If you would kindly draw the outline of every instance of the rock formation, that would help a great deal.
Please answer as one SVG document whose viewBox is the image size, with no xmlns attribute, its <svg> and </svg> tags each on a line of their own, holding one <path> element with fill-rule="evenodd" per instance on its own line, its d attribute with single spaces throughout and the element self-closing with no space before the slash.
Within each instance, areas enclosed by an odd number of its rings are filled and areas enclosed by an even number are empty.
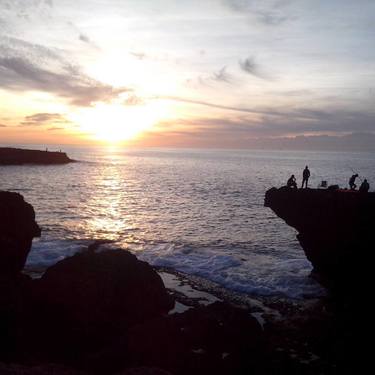
<svg viewBox="0 0 375 375">
<path fill-rule="evenodd" d="M 349 190 L 293 189 L 283 187 L 278 189 L 274 188 L 267 191 L 265 197 L 265 206 L 270 208 L 289 225 L 295 228 L 298 232 L 297 237 L 307 257 L 312 264 L 316 272 L 326 280 L 334 280 L 343 276 L 352 271 L 359 272 L 363 269 L 364 262 L 373 246 L 373 230 L 375 222 L 375 193 L 361 193 Z"/>
<path fill-rule="evenodd" d="M 68 157 L 66 153 L 62 152 L 54 152 L 37 150 L 33 150 L 13 148 L 0 148 L 0 165 L 10 165 L 33 164 L 64 164 L 69 163 L 74 161 Z"/>
<path fill-rule="evenodd" d="M 55 343 L 54 348 L 48 344 L 47 350 L 52 349 L 57 353 L 68 345 L 73 355 L 77 350 L 82 351 L 91 350 L 124 333 L 131 326 L 166 313 L 174 307 L 174 301 L 165 288 L 161 278 L 153 268 L 147 263 L 140 261 L 133 255 L 127 251 L 119 249 L 117 250 L 106 250 L 96 253 L 92 251 L 86 251 L 65 259 L 50 267 L 36 284 L 34 305 L 38 306 L 37 311 L 33 313 L 44 327 L 44 342 L 49 343 L 57 336 L 59 340 Z"/>
<path fill-rule="evenodd" d="M 49 268 L 41 278 L 34 280 L 21 273 L 33 237 L 40 235 L 40 230 L 35 221 L 33 208 L 17 193 L 0 192 L 0 258 L 1 262 L 0 293 L 0 362 L 15 363 L 19 365 L 0 365 L 0 371 L 11 373 L 16 372 L 41 374 L 49 372 L 64 373 L 66 367 L 98 374 L 126 373 L 157 374 L 202 374 L 213 373 L 218 374 L 263 372 L 265 351 L 263 333 L 258 322 L 246 311 L 221 302 L 188 310 L 181 314 L 166 314 L 174 307 L 174 302 L 156 271 L 148 264 L 139 260 L 129 252 L 119 249 L 102 249 L 97 246 L 90 246 L 87 250 L 61 261 Z M 30 368 L 19 364 L 30 363 Z"/>
<path fill-rule="evenodd" d="M 0 274 L 15 274 L 21 272 L 25 264 L 29 252 L 31 248 L 32 238 L 40 236 L 41 231 L 35 220 L 35 213 L 33 208 L 30 204 L 26 203 L 21 195 L 17 193 L 11 192 L 0 191 Z"/>
<path fill-rule="evenodd" d="M 35 215 L 33 207 L 24 201 L 23 197 L 18 193 L 0 191 L 0 356 L 11 358 L 17 348 L 22 329 L 19 323 L 23 318 L 26 304 L 26 296 L 29 290 L 31 280 L 20 273 L 23 268 L 28 254 L 31 248 L 32 239 L 40 235 L 40 229 L 35 220 Z"/>
<path fill-rule="evenodd" d="M 266 321 L 261 327 L 247 309 L 239 308 L 225 302 L 216 302 L 208 306 L 200 306 L 195 302 L 185 305 L 189 309 L 182 313 L 166 314 L 174 303 L 156 270 L 127 251 L 101 248 L 98 242 L 74 256 L 61 261 L 47 270 L 41 278 L 33 280 L 21 272 L 33 237 L 41 233 L 35 221 L 33 208 L 18 194 L 0 191 L 0 373 L 40 375 L 49 374 L 187 375 L 268 374 L 293 374 L 344 373 L 333 362 L 332 371 L 321 371 L 320 363 L 312 367 L 310 350 L 316 347 L 326 370 L 327 358 L 325 352 L 342 353 L 335 342 L 348 349 L 348 337 L 356 347 L 359 340 L 352 340 L 351 329 L 360 319 L 353 319 L 350 326 L 346 314 L 343 319 L 343 341 L 340 336 L 331 346 L 327 338 L 337 336 L 330 321 L 314 319 L 292 307 L 297 317 L 286 324 Z M 274 189 L 267 193 L 268 205 L 288 216 L 288 220 L 301 229 L 310 228 L 310 224 L 299 226 L 305 208 L 295 208 L 311 200 L 318 208 L 319 198 L 309 198 L 309 192 Z M 318 215 L 318 210 L 312 202 L 308 207 L 313 215 Z M 297 358 L 294 348 L 300 346 L 304 356 Z M 342 358 L 350 358 L 351 352 L 344 352 Z M 302 322 L 294 327 L 294 322 L 298 322 L 298 313 Z M 309 360 L 303 363 L 301 358 Z"/>
</svg>

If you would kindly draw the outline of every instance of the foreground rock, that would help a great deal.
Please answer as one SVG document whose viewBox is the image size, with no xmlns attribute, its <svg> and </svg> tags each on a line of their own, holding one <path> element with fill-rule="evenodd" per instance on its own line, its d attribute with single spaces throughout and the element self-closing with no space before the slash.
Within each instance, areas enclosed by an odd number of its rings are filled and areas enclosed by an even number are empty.
<svg viewBox="0 0 375 375">
<path fill-rule="evenodd" d="M 22 149 L 14 148 L 0 148 L 0 165 L 10 165 L 33 164 L 64 164 L 69 163 L 74 161 L 68 157 L 66 153 L 62 152 L 55 152 L 35 150 Z"/>
<path fill-rule="evenodd" d="M 283 322 L 278 320 L 270 324 L 267 320 L 260 325 L 250 314 L 250 310 L 236 307 L 226 302 L 216 302 L 208 306 L 201 306 L 192 300 L 186 304 L 187 312 L 167 314 L 174 304 L 169 292 L 154 269 L 125 250 L 102 250 L 98 243 L 83 252 L 60 262 L 48 269 L 41 279 L 33 280 L 20 272 L 24 263 L 20 258 L 15 263 L 12 257 L 2 257 L 0 280 L 0 374 L 89 374 L 166 375 L 283 374 L 351 373 L 346 362 L 339 368 L 337 358 L 351 358 L 359 340 L 355 334 L 356 324 L 360 319 L 347 313 L 348 309 L 339 307 L 346 314 L 339 314 L 337 319 L 321 318 L 321 311 L 328 312 L 327 305 L 298 313 L 294 306 L 286 306 L 286 310 L 295 311 L 296 318 Z M 35 222 L 33 209 L 18 194 L 0 193 L 2 225 L 0 235 L 3 253 L 12 254 L 9 250 L 26 233 L 28 251 L 32 237 L 41 233 Z M 312 351 L 319 354 L 320 362 L 312 366 Z M 6 272 L 8 265 L 12 272 Z"/>
<path fill-rule="evenodd" d="M 21 273 L 33 237 L 40 234 L 40 229 L 35 222 L 33 209 L 18 193 L 0 192 L 1 243 L 0 316 L 0 363 L 0 371 L 7 373 L 43 374 L 48 373 L 74 373 L 78 371 L 91 374 L 205 374 L 209 373 L 222 374 L 263 373 L 264 363 L 267 353 L 260 324 L 245 310 L 236 308 L 226 303 L 220 303 L 191 309 L 181 314 L 167 315 L 174 305 L 174 301 L 157 272 L 148 264 L 139 260 L 129 252 L 118 249 L 102 249 L 97 246 L 91 246 L 85 251 L 63 260 L 48 269 L 40 279 L 34 280 Z"/>
<path fill-rule="evenodd" d="M 0 191 L 0 274 L 4 276 L 4 274 L 17 274 L 23 269 L 34 237 L 39 237 L 41 232 L 35 220 L 35 213 L 33 208 L 30 204 L 26 203 L 20 194 L 11 192 Z"/>
<path fill-rule="evenodd" d="M 40 280 L 34 282 L 32 301 L 29 307 L 29 323 L 26 329 L 30 347 L 27 357 L 46 362 L 60 363 L 92 373 L 105 374 L 134 372 L 124 369 L 145 369 L 140 374 L 146 373 L 199 374 L 234 374 L 263 373 L 264 359 L 267 355 L 260 325 L 247 311 L 222 302 L 191 309 L 181 314 L 166 315 L 174 304 L 159 275 L 146 263 L 138 260 L 135 256 L 124 250 L 104 250 L 100 252 L 87 251 L 64 260 L 49 268 Z M 162 369 L 153 372 L 149 369 Z"/>
<path fill-rule="evenodd" d="M 160 277 L 150 265 L 137 259 L 133 254 L 123 250 L 106 250 L 98 253 L 88 251 L 63 260 L 48 269 L 41 279 L 35 283 L 34 290 L 35 296 L 34 305 L 38 307 L 33 313 L 43 326 L 44 340 L 47 345 L 46 349 L 57 353 L 66 352 L 67 346 L 74 356 L 77 350 L 89 351 L 118 336 L 123 334 L 130 326 L 161 315 L 174 307 L 174 302 L 167 292 Z"/>
<path fill-rule="evenodd" d="M 22 330 L 20 322 L 23 321 L 24 314 L 26 310 L 26 301 L 30 291 L 31 281 L 27 276 L 20 274 L 23 268 L 28 254 L 31 248 L 33 238 L 40 235 L 40 229 L 35 220 L 35 215 L 33 207 L 30 204 L 26 203 L 21 195 L 16 193 L 0 191 L 0 361 L 3 356 L 10 357 L 18 350 L 18 344 L 19 340 L 22 335 Z"/>
<path fill-rule="evenodd" d="M 366 269 L 366 262 L 373 247 L 374 240 L 373 233 L 375 221 L 375 193 L 362 193 L 344 190 L 292 189 L 283 187 L 278 189 L 272 188 L 266 192 L 265 201 L 265 206 L 270 207 L 276 214 L 299 232 L 297 237 L 307 257 L 313 265 L 315 271 L 326 280 L 349 279 L 347 276 L 354 273 L 358 275 Z M 356 277 L 351 277 L 351 283 Z"/>
</svg>

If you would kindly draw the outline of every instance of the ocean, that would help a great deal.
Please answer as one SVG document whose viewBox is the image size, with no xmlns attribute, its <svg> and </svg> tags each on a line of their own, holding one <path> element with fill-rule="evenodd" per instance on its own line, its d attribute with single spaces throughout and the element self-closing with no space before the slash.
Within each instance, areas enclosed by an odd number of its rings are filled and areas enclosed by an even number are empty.
<svg viewBox="0 0 375 375">
<path fill-rule="evenodd" d="M 308 165 L 311 171 L 310 186 L 315 188 L 323 179 L 346 188 L 349 177 L 355 172 L 370 182 L 371 190 L 375 184 L 375 153 L 363 153 L 175 149 L 129 149 L 110 147 L 63 147 L 63 151 L 78 162 L 65 165 L 43 166 L 32 165 L 18 166 L 0 166 L 0 189 L 18 192 L 34 206 L 37 221 L 42 229 L 42 237 L 34 240 L 25 270 L 36 273 L 84 248 L 94 240 L 103 239 L 112 240 L 116 246 L 129 250 L 152 265 L 167 267 L 215 282 L 229 290 L 257 296 L 284 296 L 297 299 L 320 296 L 325 292 L 309 275 L 311 268 L 296 238 L 296 232 L 263 205 L 265 190 L 284 185 L 291 174 L 295 174 L 300 185 L 304 166 Z M 49 150 L 56 150 L 61 147 L 48 146 Z M 28 147 L 46 149 L 45 145 Z"/>
</svg>

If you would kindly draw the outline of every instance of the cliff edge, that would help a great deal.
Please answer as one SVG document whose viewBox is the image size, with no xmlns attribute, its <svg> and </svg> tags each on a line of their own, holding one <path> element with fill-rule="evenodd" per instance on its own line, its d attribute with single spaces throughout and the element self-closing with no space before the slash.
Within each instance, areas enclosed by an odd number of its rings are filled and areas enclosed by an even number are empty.
<svg viewBox="0 0 375 375">
<path fill-rule="evenodd" d="M 64 164 L 69 163 L 75 161 L 68 157 L 66 153 L 62 152 L 52 152 L 48 151 L 34 150 L 14 148 L 0 148 L 0 165 L 11 165 L 34 164 Z"/>
<path fill-rule="evenodd" d="M 21 272 L 25 264 L 34 237 L 40 237 L 41 231 L 35 220 L 35 213 L 33 208 L 29 203 L 25 202 L 23 196 L 17 193 L 4 191 L 0 191 L 0 274 L 16 274 Z"/>
<path fill-rule="evenodd" d="M 291 189 L 287 187 L 272 188 L 267 191 L 265 197 L 265 206 L 270 208 L 289 225 L 298 231 L 297 237 L 308 259 L 312 264 L 316 273 L 328 281 L 340 278 L 349 271 L 360 272 L 361 266 L 373 247 L 373 233 L 375 221 L 375 193 L 359 193 L 358 191 L 340 190 L 304 189 Z"/>
</svg>

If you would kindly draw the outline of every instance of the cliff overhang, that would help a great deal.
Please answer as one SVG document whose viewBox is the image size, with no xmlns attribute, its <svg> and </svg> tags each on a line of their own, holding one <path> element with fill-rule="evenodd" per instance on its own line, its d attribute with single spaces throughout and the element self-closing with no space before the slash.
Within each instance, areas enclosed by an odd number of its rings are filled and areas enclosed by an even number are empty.
<svg viewBox="0 0 375 375">
<path fill-rule="evenodd" d="M 267 191 L 265 197 L 265 206 L 270 208 L 283 220 L 298 231 L 297 237 L 308 259 L 312 263 L 315 272 L 327 280 L 335 280 L 345 274 L 350 270 L 360 267 L 360 263 L 366 258 L 373 245 L 373 230 L 375 222 L 375 193 L 359 193 L 359 191 L 318 189 L 293 189 L 286 187 L 272 188 Z"/>
</svg>

